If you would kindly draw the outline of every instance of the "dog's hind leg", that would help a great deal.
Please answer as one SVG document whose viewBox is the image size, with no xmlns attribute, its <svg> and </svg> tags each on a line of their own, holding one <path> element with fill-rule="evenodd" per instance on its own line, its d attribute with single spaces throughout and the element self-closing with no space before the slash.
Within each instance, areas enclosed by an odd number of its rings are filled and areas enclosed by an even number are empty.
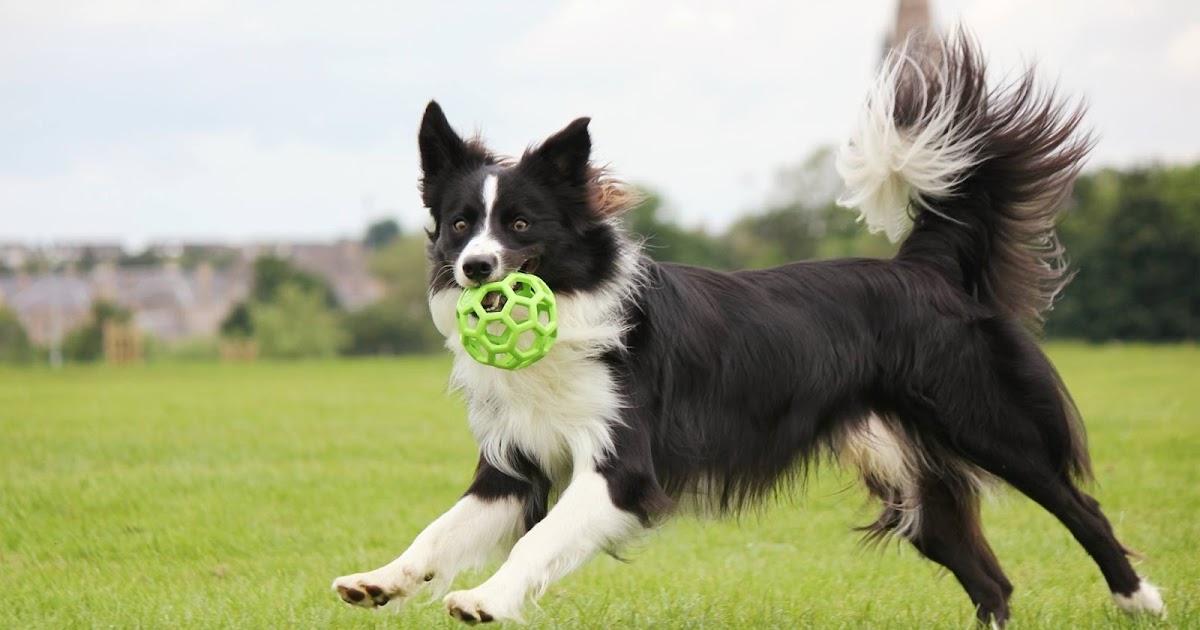
<svg viewBox="0 0 1200 630">
<path fill-rule="evenodd" d="M 1022 448 L 993 442 L 973 449 L 973 458 L 988 471 L 1003 479 L 1051 513 L 1062 522 L 1097 564 L 1105 579 L 1116 604 L 1125 612 L 1144 612 L 1160 615 L 1165 613 L 1165 607 L 1157 588 L 1139 577 L 1127 558 L 1128 551 L 1115 537 L 1110 522 L 1100 510 L 1098 502 L 1075 487 L 1068 477 L 1034 456 L 1035 448 Z"/>
<path fill-rule="evenodd" d="M 879 540 L 891 535 L 907 539 L 926 557 L 951 571 L 970 597 L 981 622 L 1003 625 L 1009 617 L 1008 600 L 1013 588 L 1003 573 L 980 528 L 978 493 L 972 482 L 950 471 L 935 472 L 917 444 L 908 439 L 903 429 L 876 416 L 871 416 L 847 433 L 841 445 L 841 461 L 858 467 L 867 488 L 887 506 L 876 522 L 865 528 L 868 540 Z"/>
<path fill-rule="evenodd" d="M 966 481 L 950 483 L 944 478 L 931 474 L 925 476 L 920 485 L 920 514 L 917 528 L 905 535 L 921 554 L 951 571 L 967 593 L 975 606 L 977 617 L 981 623 L 1003 626 L 1009 618 L 1008 599 L 1014 589 L 1004 574 L 981 529 L 979 515 L 979 500 L 975 489 Z"/>
<path fill-rule="evenodd" d="M 1009 483 L 1058 518 L 1098 565 L 1117 605 L 1125 611 L 1161 614 L 1165 609 L 1157 589 L 1137 575 L 1097 502 L 1076 488 L 1072 475 L 1087 477 L 1090 467 L 1082 432 L 1074 407 L 1052 365 L 1028 334 L 999 320 L 979 325 L 983 343 L 965 351 L 978 353 L 970 360 L 944 363 L 957 367 L 953 371 L 942 365 L 928 365 L 927 399 L 909 401 L 935 436 L 959 458 Z"/>
</svg>

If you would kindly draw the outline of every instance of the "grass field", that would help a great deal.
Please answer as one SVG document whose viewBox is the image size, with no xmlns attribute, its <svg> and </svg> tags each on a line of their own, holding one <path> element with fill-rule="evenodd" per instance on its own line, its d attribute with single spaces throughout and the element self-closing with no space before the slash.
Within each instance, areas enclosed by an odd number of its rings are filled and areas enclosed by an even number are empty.
<svg viewBox="0 0 1200 630">
<path fill-rule="evenodd" d="M 333 577 L 376 567 L 398 554 L 418 531 L 460 496 L 476 459 L 460 402 L 442 393 L 448 360 L 417 359 L 224 366 L 180 364 L 0 372 L 0 628 L 144 627 L 345 628 L 449 628 L 453 623 L 439 605 L 415 605 L 396 615 L 350 608 L 328 589 Z M 629 566 L 603 556 L 553 587 L 529 616 L 532 628 L 660 627 L 971 628 L 973 611 L 956 582 L 904 546 L 862 551 L 848 528 L 874 518 L 849 476 L 826 468 L 811 484 L 807 496 L 733 522 L 674 521 L 633 549 Z M 1200 347 L 1092 347 L 1059 345 L 1050 349 L 1087 420 L 1098 482 L 1094 489 L 1124 542 L 1150 556 L 1138 569 L 1164 588 L 1171 616 L 1166 622 L 1130 621 L 1115 610 L 1097 569 L 1063 527 L 1025 498 L 1005 491 L 985 505 L 986 530 L 1014 585 L 1012 628 L 1200 627 Z M 456 587 L 481 580 L 476 574 L 460 577 Z"/>
</svg>

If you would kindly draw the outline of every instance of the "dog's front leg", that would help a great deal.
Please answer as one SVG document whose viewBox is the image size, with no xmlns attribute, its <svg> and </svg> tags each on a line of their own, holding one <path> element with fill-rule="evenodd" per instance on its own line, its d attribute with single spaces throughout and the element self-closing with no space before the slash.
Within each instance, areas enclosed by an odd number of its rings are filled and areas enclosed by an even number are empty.
<svg viewBox="0 0 1200 630">
<path fill-rule="evenodd" d="M 507 550 L 525 530 L 528 522 L 536 520 L 544 511 L 548 484 L 540 473 L 530 465 L 526 479 L 517 479 L 498 470 L 481 457 L 473 482 L 464 496 L 448 511 L 423 530 L 404 553 L 388 564 L 372 571 L 339 577 L 332 585 L 346 603 L 364 607 L 374 607 L 409 598 L 431 582 L 435 588 L 447 588 L 455 575 L 463 570 L 483 565 L 495 552 Z"/>
<path fill-rule="evenodd" d="M 598 551 L 618 546 L 642 528 L 642 520 L 632 511 L 617 506 L 612 499 L 609 480 L 592 466 L 583 471 L 577 470 L 572 480 L 548 515 L 515 544 L 508 558 L 492 577 L 474 589 L 450 593 L 445 599 L 449 613 L 456 618 L 469 623 L 503 619 L 520 620 L 522 608 L 527 598 L 539 596 L 549 584 L 573 570 Z"/>
</svg>

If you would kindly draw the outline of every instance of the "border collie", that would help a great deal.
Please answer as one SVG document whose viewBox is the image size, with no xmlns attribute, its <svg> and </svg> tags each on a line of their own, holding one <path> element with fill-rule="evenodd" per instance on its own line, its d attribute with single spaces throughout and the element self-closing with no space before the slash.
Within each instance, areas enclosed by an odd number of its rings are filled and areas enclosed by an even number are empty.
<svg viewBox="0 0 1200 630">
<path fill-rule="evenodd" d="M 468 623 L 521 619 L 524 605 L 599 551 L 614 551 L 682 506 L 723 515 L 765 499 L 827 454 L 854 468 L 883 511 L 866 529 L 868 538 L 900 537 L 955 575 L 984 623 L 1005 624 L 1012 588 L 980 528 L 980 484 L 998 477 L 1058 517 L 1097 563 L 1119 608 L 1162 614 L 1160 592 L 1136 573 L 1097 502 L 1079 488 L 1092 475 L 1083 427 L 1061 379 L 1034 339 L 1042 314 L 1068 279 L 1053 225 L 1092 142 L 1081 128 L 1082 108 L 1065 105 L 1027 73 L 1010 86 L 989 89 L 979 48 L 962 32 L 924 47 L 911 46 L 888 60 L 837 160 L 847 191 L 840 202 L 859 211 L 869 227 L 903 242 L 893 260 L 851 259 L 793 263 L 772 269 L 727 273 L 651 260 L 621 227 L 620 213 L 639 202 L 636 193 L 591 163 L 587 117 L 575 121 L 514 161 L 456 134 L 436 102 L 429 103 L 419 131 L 423 201 L 431 212 L 429 305 L 455 359 L 451 385 L 462 391 L 480 454 L 473 480 L 458 503 L 419 534 L 407 551 L 381 569 L 337 578 L 332 587 L 350 604 L 367 608 L 399 603 L 428 586 L 437 594 L 462 570 L 481 565 L 496 552 L 508 554 L 499 569 L 479 586 L 444 596 L 449 615 Z M 501 278 L 517 269 L 539 274 L 557 295 L 561 330 L 555 349 L 538 363 L 515 373 L 481 365 L 465 354 L 456 334 L 454 306 L 461 289 Z"/>
</svg>

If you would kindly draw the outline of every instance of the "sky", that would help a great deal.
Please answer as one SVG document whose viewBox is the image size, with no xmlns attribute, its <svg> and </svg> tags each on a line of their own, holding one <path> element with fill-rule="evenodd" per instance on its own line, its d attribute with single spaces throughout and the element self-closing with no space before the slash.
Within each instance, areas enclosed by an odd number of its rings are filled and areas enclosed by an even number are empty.
<svg viewBox="0 0 1200 630">
<path fill-rule="evenodd" d="M 625 179 L 658 190 L 681 222 L 717 229 L 765 203 L 778 170 L 844 138 L 871 80 L 895 12 L 895 0 L 796 1 L 614 0 L 409 2 L 202 0 L 0 0 L 0 241 L 118 240 L 130 246 L 164 240 L 320 239 L 359 236 L 376 217 L 395 217 L 407 230 L 424 226 L 427 216 L 415 188 L 420 173 L 415 134 L 427 101 L 437 98 L 455 127 L 464 134 L 480 131 L 498 153 L 516 154 L 580 116 L 592 116 L 593 156 Z M 1193 0 L 930 0 L 939 25 L 963 22 L 976 34 L 998 79 L 1032 61 L 1069 96 L 1087 99 L 1089 123 L 1099 136 L 1091 167 L 1200 160 L 1200 3 Z"/>
</svg>

